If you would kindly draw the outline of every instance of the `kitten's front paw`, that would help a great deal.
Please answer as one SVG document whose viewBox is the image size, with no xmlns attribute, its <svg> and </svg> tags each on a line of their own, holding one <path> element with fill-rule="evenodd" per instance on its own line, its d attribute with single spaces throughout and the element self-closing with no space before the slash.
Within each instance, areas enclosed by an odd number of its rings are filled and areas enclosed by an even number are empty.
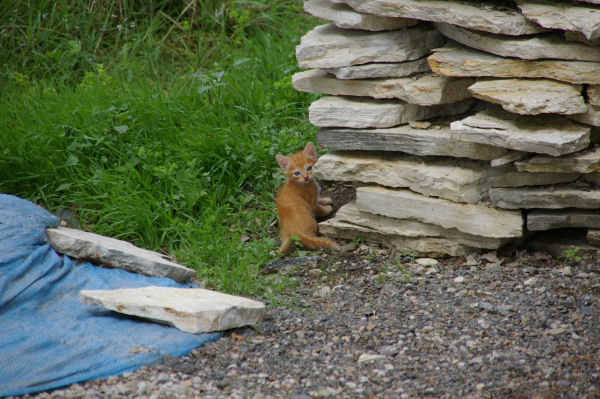
<svg viewBox="0 0 600 399">
<path fill-rule="evenodd" d="M 331 205 L 333 204 L 333 200 L 329 197 L 320 197 L 322 198 L 318 198 L 318 203 L 321 205 Z"/>
</svg>

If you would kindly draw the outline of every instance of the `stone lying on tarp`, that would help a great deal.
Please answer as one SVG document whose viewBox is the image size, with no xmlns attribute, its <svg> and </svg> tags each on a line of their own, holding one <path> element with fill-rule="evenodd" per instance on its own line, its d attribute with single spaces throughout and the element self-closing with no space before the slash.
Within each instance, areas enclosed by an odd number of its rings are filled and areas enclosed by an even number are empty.
<svg viewBox="0 0 600 399">
<path fill-rule="evenodd" d="M 265 313 L 265 305 L 260 302 L 246 298 L 221 293 L 203 289 L 162 287 L 151 286 L 135 289 L 103 290 L 80 290 L 80 298 L 82 302 L 91 305 L 98 305 L 122 313 L 149 319 L 170 325 L 188 333 L 212 332 L 258 324 Z"/>
<path fill-rule="evenodd" d="M 195 271 L 186 267 L 170 261 L 158 253 L 137 247 L 128 242 L 91 233 L 64 227 L 48 228 L 46 232 L 53 248 L 58 252 L 80 260 L 90 261 L 105 266 L 123 269 L 135 273 L 156 277 L 167 277 L 179 282 L 186 282 L 195 275 Z"/>
<path fill-rule="evenodd" d="M 331 21 L 338 27 L 349 29 L 358 29 L 372 31 L 376 31 L 393 30 L 405 27 L 416 25 L 419 21 L 411 19 L 388 17 L 382 17 L 374 15 L 360 13 L 354 10 L 345 4 L 337 4 L 328 0 L 311 0 L 304 2 L 304 10 L 308 13 L 316 17 Z"/>
<path fill-rule="evenodd" d="M 434 54 L 428 57 L 428 61 L 433 72 L 445 76 L 470 77 L 503 77 L 546 78 L 578 84 L 582 83 L 595 84 L 600 84 L 600 64 L 595 62 L 555 60 L 548 59 L 540 60 L 525 60 L 514 58 L 506 58 L 469 48 L 454 43 L 435 50 Z"/>
</svg>

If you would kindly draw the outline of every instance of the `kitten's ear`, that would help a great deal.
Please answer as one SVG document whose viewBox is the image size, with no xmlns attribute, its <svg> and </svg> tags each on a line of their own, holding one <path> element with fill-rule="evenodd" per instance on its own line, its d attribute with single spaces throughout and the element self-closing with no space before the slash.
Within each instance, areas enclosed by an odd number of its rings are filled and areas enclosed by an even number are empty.
<svg viewBox="0 0 600 399">
<path fill-rule="evenodd" d="M 276 159 L 280 167 L 286 172 L 290 164 L 290 158 L 279 154 L 277 154 L 276 157 Z"/>
<path fill-rule="evenodd" d="M 303 150 L 304 155 L 316 161 L 317 160 L 317 156 L 316 149 L 313 143 L 312 142 L 308 142 L 305 147 L 304 152 Z"/>
</svg>

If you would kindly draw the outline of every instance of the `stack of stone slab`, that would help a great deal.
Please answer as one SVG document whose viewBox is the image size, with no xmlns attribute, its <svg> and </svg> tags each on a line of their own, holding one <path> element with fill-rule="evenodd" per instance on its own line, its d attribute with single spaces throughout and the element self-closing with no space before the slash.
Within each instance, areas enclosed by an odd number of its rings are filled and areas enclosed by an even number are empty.
<svg viewBox="0 0 600 399">
<path fill-rule="evenodd" d="M 333 218 L 319 224 L 321 232 L 344 238 L 360 237 L 394 246 L 400 251 L 423 255 L 462 255 L 484 250 L 494 250 L 536 231 L 569 228 L 589 228 L 588 241 L 600 245 L 600 191 L 596 188 L 599 181 L 600 149 L 594 143 L 594 126 L 600 126 L 600 1 L 493 0 L 477 2 L 466 0 L 309 0 L 303 5 L 308 13 L 331 22 L 308 31 L 295 51 L 300 67 L 308 70 L 295 74 L 291 80 L 296 90 L 326 95 L 311 104 L 308 119 L 318 127 L 317 143 L 333 151 L 320 157 L 316 174 L 323 180 L 356 182 L 356 201 L 342 207 Z"/>
</svg>

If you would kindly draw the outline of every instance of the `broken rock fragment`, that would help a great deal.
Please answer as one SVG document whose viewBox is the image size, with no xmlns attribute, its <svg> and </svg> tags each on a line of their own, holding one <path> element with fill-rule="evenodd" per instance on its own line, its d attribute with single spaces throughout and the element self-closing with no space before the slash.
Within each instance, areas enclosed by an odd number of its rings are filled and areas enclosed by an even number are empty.
<svg viewBox="0 0 600 399">
<path fill-rule="evenodd" d="M 142 288 L 110 290 L 81 290 L 80 295 L 81 301 L 90 305 L 98 305 L 122 313 L 152 320 L 173 326 L 185 332 L 196 333 L 219 331 L 250 325 L 258 324 L 265 313 L 265 305 L 260 302 L 246 298 L 221 293 L 204 289 L 163 287 L 151 286 Z"/>
</svg>

